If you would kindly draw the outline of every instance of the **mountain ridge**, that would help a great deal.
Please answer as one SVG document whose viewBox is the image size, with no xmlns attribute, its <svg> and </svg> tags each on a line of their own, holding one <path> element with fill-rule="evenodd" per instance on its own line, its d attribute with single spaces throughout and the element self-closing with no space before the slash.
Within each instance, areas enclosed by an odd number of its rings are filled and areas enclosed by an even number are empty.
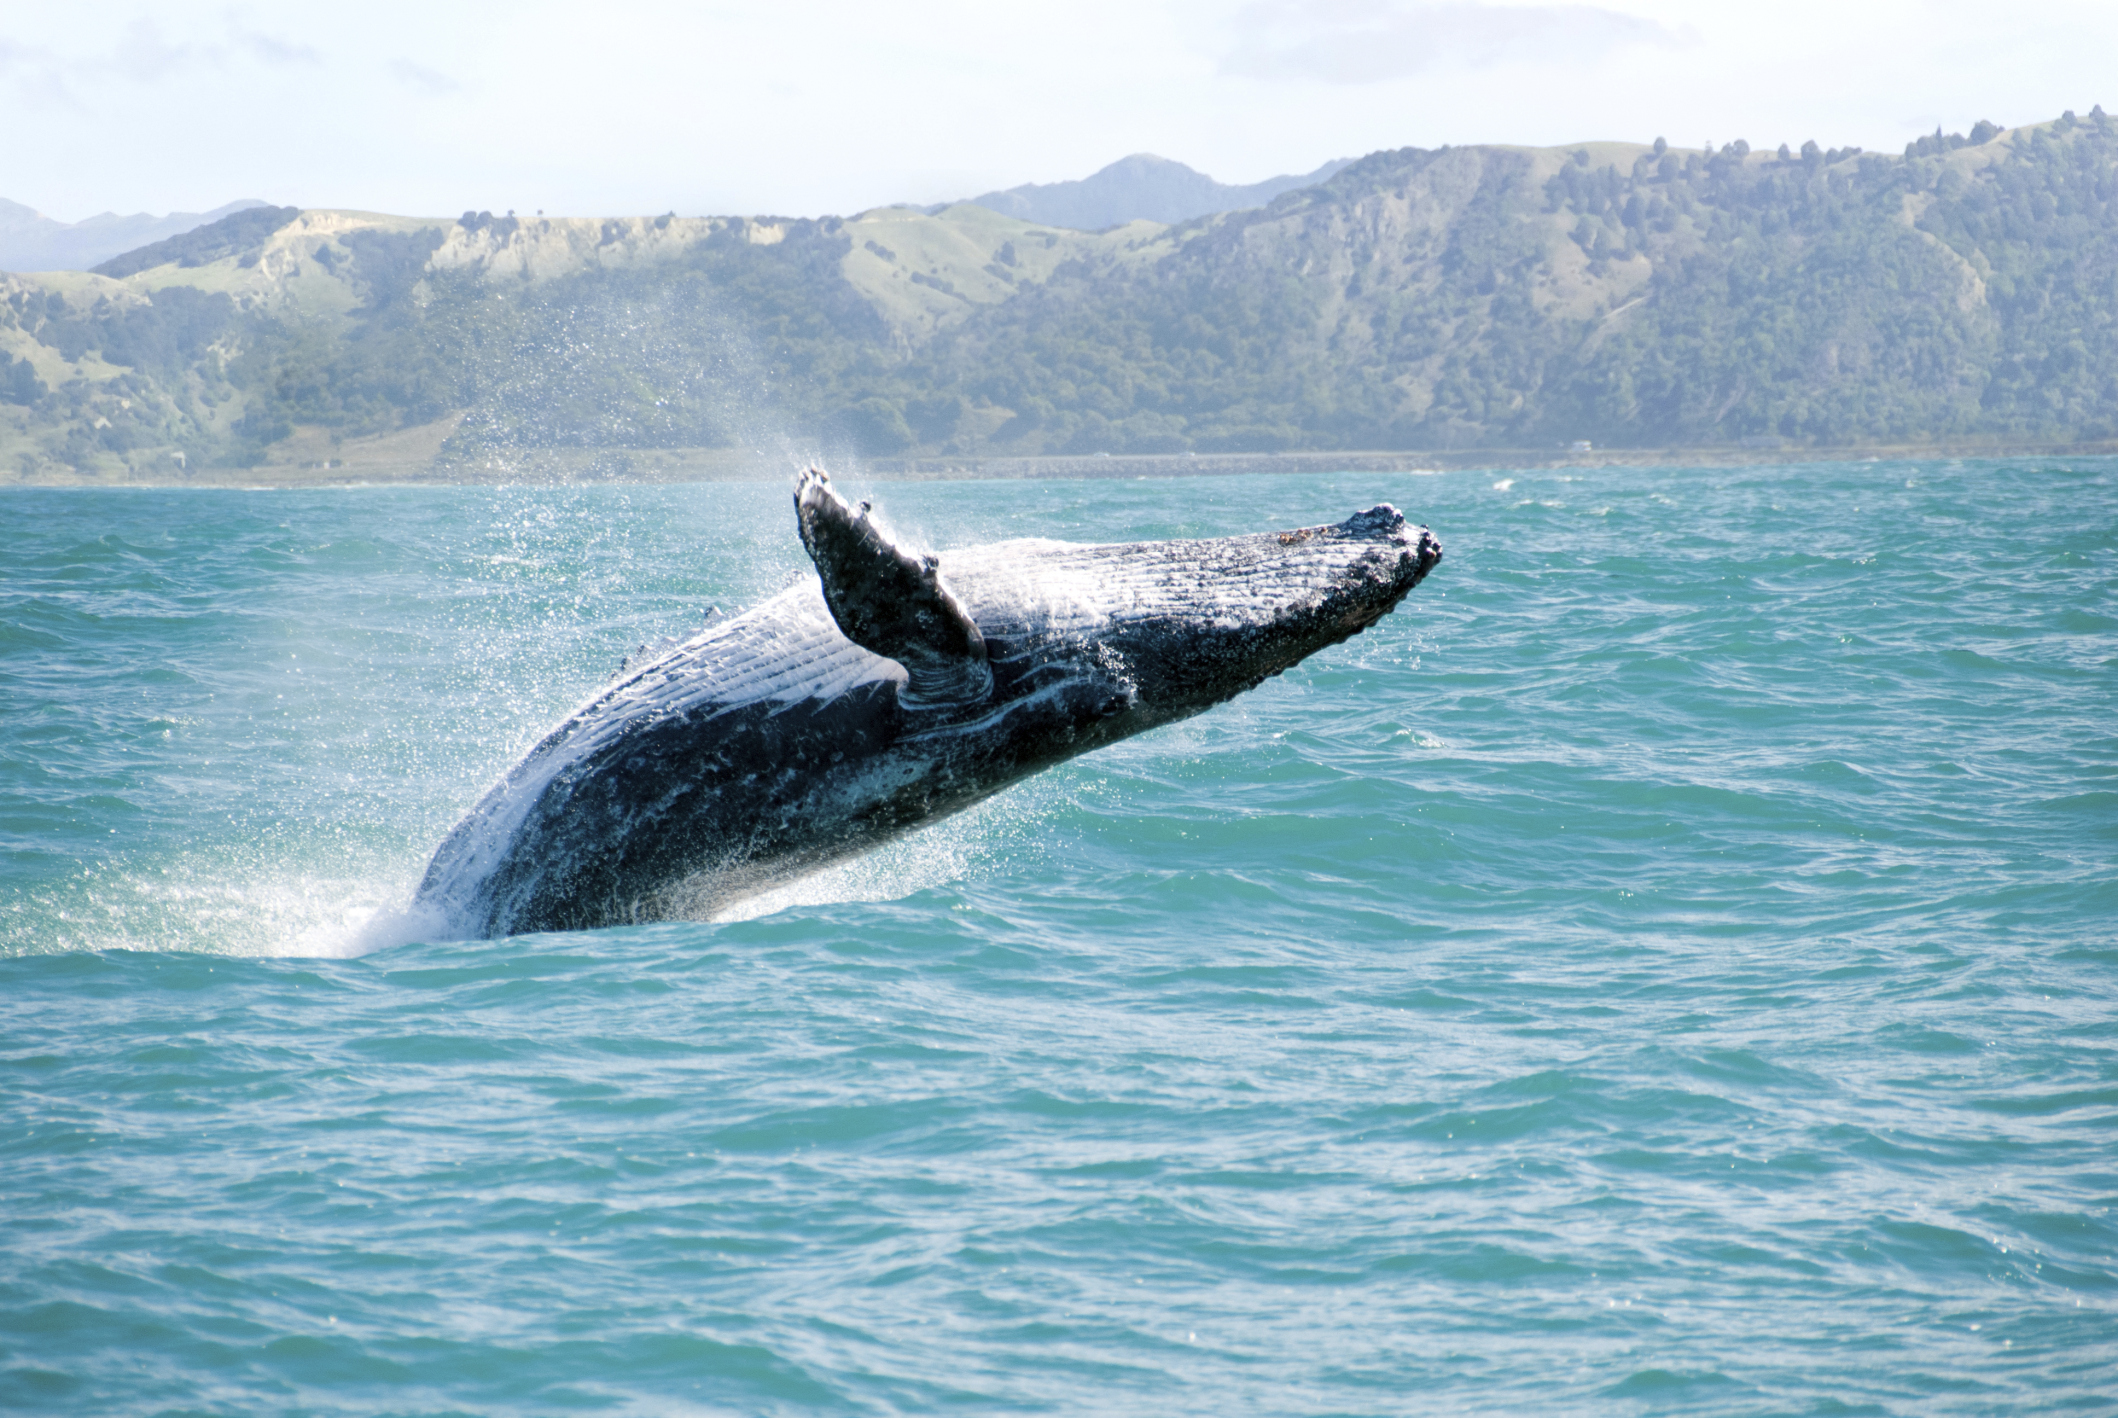
<svg viewBox="0 0 2118 1418">
<path fill-rule="evenodd" d="M 26 205 L 0 198 L 0 271 L 85 270 L 140 247 L 186 232 L 249 208 L 266 205 L 254 199 L 242 199 L 203 213 L 174 212 L 160 217 L 141 212 L 122 216 L 114 212 L 103 212 L 74 223 L 59 222 Z"/>
<path fill-rule="evenodd" d="M 1093 232 L 1028 222 L 970 203 L 822 218 L 429 219 L 310 209 L 268 232 L 200 234 L 196 267 L 177 258 L 116 278 L 76 272 L 0 278 L 0 478 L 170 477 L 172 468 L 277 464 L 373 439 L 432 448 L 431 468 L 519 469 L 538 459 L 618 474 L 657 451 L 797 446 L 844 457 L 949 458 L 1552 447 L 1829 447 L 2076 442 L 2118 435 L 2118 128 L 2099 108 L 2086 118 L 1917 139 L 1903 155 L 1602 143 L 1559 149 L 1478 146 L 1378 151 L 1262 207 Z"/>
<path fill-rule="evenodd" d="M 1244 185 L 1222 184 L 1183 163 L 1140 152 L 1115 161 L 1087 178 L 1046 184 L 1024 184 L 964 200 L 1025 221 L 1095 232 L 1141 219 L 1168 225 L 1222 212 L 1264 206 L 1284 192 L 1319 183 L 1351 163 L 1351 159 L 1332 160 L 1306 175 L 1283 175 Z"/>
</svg>

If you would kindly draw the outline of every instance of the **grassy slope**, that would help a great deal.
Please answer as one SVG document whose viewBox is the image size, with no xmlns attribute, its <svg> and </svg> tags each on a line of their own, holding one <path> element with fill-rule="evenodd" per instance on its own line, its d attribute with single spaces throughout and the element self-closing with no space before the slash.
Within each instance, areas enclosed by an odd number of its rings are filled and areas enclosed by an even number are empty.
<svg viewBox="0 0 2118 1418">
<path fill-rule="evenodd" d="M 1035 225 L 964 202 L 930 217 L 913 208 L 895 207 L 867 211 L 846 224 L 852 243 L 840 267 L 847 281 L 883 316 L 898 343 L 908 348 L 947 326 L 959 324 L 976 308 L 1005 302 L 1026 286 L 1042 285 L 1067 261 L 1116 259 L 1137 263 L 1156 259 L 1172 250 L 1165 227 L 1144 220 L 1098 234 Z"/>
<path fill-rule="evenodd" d="M 1766 153 L 1667 156 L 1620 144 L 1585 153 L 1487 148 L 1375 154 L 1319 187 L 1176 234 L 1176 255 L 1126 279 L 1081 282 L 1069 301 L 1029 298 L 955 337 L 955 357 L 924 373 L 1006 403 L 1029 401 L 1056 371 L 1067 391 L 1031 430 L 1043 451 L 1155 451 L 1159 448 L 1537 446 L 1584 436 L 1619 445 L 1766 442 L 1825 445 L 1929 439 L 2048 440 L 2110 437 L 2118 389 L 2096 371 L 2118 365 L 2118 292 L 2095 274 L 2118 267 L 2118 132 L 2103 121 L 2027 129 L 1941 154 L 1782 161 Z M 1998 262 L 2014 294 L 1989 296 L 1985 271 Z"/>
<path fill-rule="evenodd" d="M 1038 226 L 963 204 L 934 215 L 887 207 L 843 221 L 719 218 L 540 219 L 479 224 L 309 210 L 250 250 L 196 267 L 164 265 L 115 281 L 82 272 L 0 277 L 0 356 L 26 360 L 45 397 L 0 404 L 0 478 L 166 477 L 173 466 L 323 463 L 352 454 L 398 469 L 427 456 L 490 467 L 495 449 L 749 448 L 788 430 L 813 446 L 951 454 L 1531 445 L 1585 435 L 1609 443 L 2109 437 L 2118 294 L 2107 287 L 2114 139 L 2106 125 L 2042 125 L 1932 156 L 1782 163 L 1767 154 L 1656 154 L 1632 144 L 1381 152 L 1263 209 L 1095 234 Z"/>
</svg>

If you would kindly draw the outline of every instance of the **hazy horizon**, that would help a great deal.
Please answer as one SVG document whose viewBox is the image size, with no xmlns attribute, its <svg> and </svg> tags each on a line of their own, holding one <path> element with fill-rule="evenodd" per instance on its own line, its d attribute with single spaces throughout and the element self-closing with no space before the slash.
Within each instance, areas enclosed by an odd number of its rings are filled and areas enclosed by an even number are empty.
<svg viewBox="0 0 2118 1418">
<path fill-rule="evenodd" d="M 1807 1 L 1773 10 L 1661 0 L 1602 5 L 1185 0 L 1076 8 L 1066 24 L 946 2 L 879 10 L 834 2 L 753 12 L 622 0 L 583 32 L 572 9 L 537 2 L 494 11 L 451 2 L 272 15 L 193 2 L 146 7 L 95 2 L 16 15 L 0 48 L 0 77 L 15 123 L 8 197 L 67 223 L 99 214 L 204 210 L 246 195 L 277 203 L 440 215 L 468 208 L 573 215 L 660 211 L 826 215 L 1080 178 L 1127 154 L 1152 151 L 1237 186 L 1383 148 L 1479 143 L 1549 146 L 1590 141 L 1820 143 L 1894 150 L 1919 132 L 2038 121 L 2108 100 L 2101 56 L 2118 46 L 2118 11 L 2062 0 L 2001 24 L 1990 9 L 1952 0 L 1905 0 L 1852 10 Z"/>
</svg>

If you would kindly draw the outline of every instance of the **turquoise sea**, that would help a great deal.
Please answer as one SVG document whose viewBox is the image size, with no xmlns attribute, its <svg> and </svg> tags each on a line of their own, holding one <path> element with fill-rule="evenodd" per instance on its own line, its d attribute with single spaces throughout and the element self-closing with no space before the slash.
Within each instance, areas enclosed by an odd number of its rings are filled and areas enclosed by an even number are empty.
<svg viewBox="0 0 2118 1418">
<path fill-rule="evenodd" d="M 1448 559 L 1393 617 L 1221 710 L 1069 764 L 919 836 L 709 922 L 474 942 L 414 940 L 398 911 L 439 836 L 511 761 L 638 646 L 769 596 L 804 568 L 785 485 L 5 493 L 0 510 L 0 1411 L 75 1414 L 764 1414 L 2041 1413 L 2118 1407 L 2118 462 L 1943 462 L 1110 481 L 844 484 L 938 547 L 1022 535 L 1110 541 L 1313 525 L 1387 499 L 1436 529 Z"/>
</svg>

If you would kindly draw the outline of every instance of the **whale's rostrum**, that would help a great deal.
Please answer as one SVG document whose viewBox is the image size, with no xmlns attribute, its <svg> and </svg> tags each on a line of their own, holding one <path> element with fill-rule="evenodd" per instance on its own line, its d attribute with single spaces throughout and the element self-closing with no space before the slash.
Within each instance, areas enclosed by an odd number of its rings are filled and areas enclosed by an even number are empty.
<svg viewBox="0 0 2118 1418">
<path fill-rule="evenodd" d="M 1103 744 L 1200 712 L 1357 633 L 1394 608 L 1442 556 L 1433 535 L 1382 504 L 1333 525 L 1234 537 L 1094 545 L 1024 539 L 921 556 L 903 548 L 813 468 L 797 482 L 798 529 L 819 574 L 739 616 L 714 621 L 677 647 L 605 688 L 539 742 L 442 841 L 419 888 L 419 906 L 456 935 L 487 936 L 705 916 L 723 905 L 967 807 L 1031 773 Z"/>
</svg>

